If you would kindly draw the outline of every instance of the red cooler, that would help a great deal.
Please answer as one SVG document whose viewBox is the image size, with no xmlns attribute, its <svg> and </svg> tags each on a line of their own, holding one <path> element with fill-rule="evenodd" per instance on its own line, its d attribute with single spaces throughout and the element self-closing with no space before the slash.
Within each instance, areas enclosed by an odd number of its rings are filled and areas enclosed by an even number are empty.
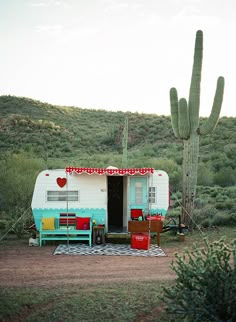
<svg viewBox="0 0 236 322">
<path fill-rule="evenodd" d="M 131 243 L 131 248 L 135 249 L 139 249 L 148 250 L 150 246 L 150 237 L 148 233 L 135 233 L 137 234 L 132 234 Z"/>
</svg>

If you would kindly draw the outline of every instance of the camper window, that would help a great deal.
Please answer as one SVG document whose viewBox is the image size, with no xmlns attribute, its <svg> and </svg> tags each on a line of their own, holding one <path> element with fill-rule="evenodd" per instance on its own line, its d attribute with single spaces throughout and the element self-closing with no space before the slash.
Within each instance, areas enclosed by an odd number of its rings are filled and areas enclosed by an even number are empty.
<svg viewBox="0 0 236 322">
<path fill-rule="evenodd" d="M 79 192 L 77 191 L 47 191 L 47 201 L 67 201 L 67 193 L 68 195 L 68 201 L 79 201 Z"/>
<path fill-rule="evenodd" d="M 156 203 L 156 187 L 149 187 L 149 203 L 154 203 L 152 204 Z"/>
</svg>

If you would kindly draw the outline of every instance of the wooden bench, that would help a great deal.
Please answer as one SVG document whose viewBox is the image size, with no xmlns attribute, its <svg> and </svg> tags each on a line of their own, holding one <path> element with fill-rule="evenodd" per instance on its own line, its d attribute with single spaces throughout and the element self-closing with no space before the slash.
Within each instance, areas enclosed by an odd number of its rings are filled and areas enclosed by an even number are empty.
<svg viewBox="0 0 236 322">
<path fill-rule="evenodd" d="M 49 218 L 42 218 L 40 222 L 39 237 L 39 245 L 45 244 L 46 241 L 51 240 L 57 240 L 80 241 L 88 241 L 90 248 L 92 245 L 92 217 L 89 218 L 89 223 L 83 224 L 83 226 L 78 229 L 77 221 L 84 218 L 80 217 L 76 217 L 75 214 L 60 214 L 60 218 L 51 217 Z M 50 225 L 44 229 L 46 221 L 50 222 L 54 222 L 54 229 L 50 229 Z"/>
</svg>

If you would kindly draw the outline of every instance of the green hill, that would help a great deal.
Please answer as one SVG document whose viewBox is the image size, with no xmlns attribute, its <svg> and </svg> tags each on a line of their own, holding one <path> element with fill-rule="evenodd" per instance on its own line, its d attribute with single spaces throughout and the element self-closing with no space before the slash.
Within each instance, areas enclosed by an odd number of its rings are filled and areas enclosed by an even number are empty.
<svg viewBox="0 0 236 322">
<path fill-rule="evenodd" d="M 45 159 L 51 168 L 59 164 L 63 166 L 67 165 L 92 166 L 92 167 L 113 165 L 122 167 L 122 140 L 125 117 L 128 117 L 129 124 L 128 139 L 128 166 L 148 166 L 159 167 L 169 172 L 173 179 L 173 172 L 179 171 L 182 161 L 182 141 L 178 141 L 173 134 L 170 117 L 151 114 L 144 114 L 125 112 L 113 112 L 102 110 L 95 110 L 72 107 L 56 106 L 26 98 L 7 96 L 0 96 L 0 153 L 2 157 L 8 152 L 15 152 L 24 151 L 29 152 L 36 157 Z M 231 118 L 222 117 L 212 135 L 200 137 L 200 148 L 199 171 L 200 180 L 210 180 L 209 173 L 217 184 L 224 180 L 226 174 L 230 184 L 234 184 L 236 180 L 235 170 L 236 148 L 236 118 Z"/>
<path fill-rule="evenodd" d="M 72 107 L 56 106 L 29 99 L 9 96 L 0 96 L 0 226 L 7 227 L 13 223 L 23 214 L 27 213 L 29 216 L 25 220 L 33 221 L 30 212 L 30 205 L 36 177 L 41 170 L 47 168 L 61 168 L 66 166 L 105 167 L 110 165 L 122 167 L 122 142 L 125 120 L 128 116 L 128 167 L 151 167 L 164 170 L 169 174 L 171 197 L 174 208 L 170 208 L 170 216 L 177 215 L 181 213 L 182 157 L 183 143 L 175 138 L 173 134 L 170 117 L 148 114 L 113 112 Z M 195 222 L 200 223 L 205 227 L 214 225 L 235 224 L 236 186 L 236 171 L 235 167 L 236 153 L 236 118 L 231 118 L 222 117 L 215 130 L 211 135 L 200 138 L 200 149 L 198 175 L 198 186 L 194 212 Z M 24 231 L 24 221 L 14 228 L 18 235 Z"/>
<path fill-rule="evenodd" d="M 103 110 L 96 110 L 68 107 L 55 106 L 24 98 L 20 98 L 8 96 L 1 96 L 0 100 L 1 130 L 0 128 L 1 142 L 1 153 L 11 150 L 25 149 L 29 144 L 36 154 L 40 146 L 47 149 L 49 157 L 64 157 L 65 153 L 68 155 L 73 156 L 83 153 L 93 154 L 115 152 L 120 153 L 123 133 L 123 129 L 125 117 L 128 116 L 129 120 L 129 150 L 145 149 L 149 144 L 154 149 L 162 148 L 167 144 L 173 144 L 174 138 L 171 128 L 170 122 L 170 118 L 161 116 L 134 113 L 110 112 Z"/>
</svg>

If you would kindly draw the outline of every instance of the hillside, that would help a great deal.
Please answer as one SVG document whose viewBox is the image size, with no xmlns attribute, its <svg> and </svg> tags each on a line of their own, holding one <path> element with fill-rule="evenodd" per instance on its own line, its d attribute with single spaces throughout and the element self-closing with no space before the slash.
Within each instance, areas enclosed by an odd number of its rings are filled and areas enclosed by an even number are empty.
<svg viewBox="0 0 236 322">
<path fill-rule="evenodd" d="M 86 166 L 106 166 L 110 164 L 122 167 L 122 140 L 125 117 L 128 117 L 129 124 L 128 139 L 128 166 L 156 166 L 162 161 L 161 165 L 174 167 L 174 172 L 182 163 L 182 141 L 177 141 L 173 134 L 170 117 L 147 114 L 116 112 L 69 107 L 56 106 L 26 98 L 22 98 L 10 96 L 0 96 L 0 156 L 10 151 L 27 151 L 38 157 L 57 162 L 64 160 L 67 164 L 78 164 Z M 236 141 L 236 118 L 231 118 L 222 117 L 215 130 L 211 135 L 200 138 L 200 149 L 199 172 L 210 171 L 216 174 L 222 172 L 227 173 L 231 178 L 235 178 Z"/>
<path fill-rule="evenodd" d="M 25 98 L 20 98 L 8 96 L 0 96 L 0 110 L 1 122 L 0 126 L 1 144 L 1 153 L 11 149 L 23 149 L 29 144 L 37 154 L 38 147 L 41 146 L 47 149 L 49 156 L 54 157 L 62 157 L 65 152 L 73 156 L 78 153 L 85 152 L 95 154 L 102 152 L 121 152 L 122 133 L 124 124 L 125 117 L 128 116 L 129 120 L 129 148 L 133 149 L 142 148 L 146 145 L 152 144 L 155 147 L 168 143 L 173 143 L 174 137 L 171 129 L 170 118 L 153 115 L 133 113 L 114 112 L 110 112 L 103 110 L 95 110 L 70 107 L 60 107 L 47 104 Z"/>
</svg>

